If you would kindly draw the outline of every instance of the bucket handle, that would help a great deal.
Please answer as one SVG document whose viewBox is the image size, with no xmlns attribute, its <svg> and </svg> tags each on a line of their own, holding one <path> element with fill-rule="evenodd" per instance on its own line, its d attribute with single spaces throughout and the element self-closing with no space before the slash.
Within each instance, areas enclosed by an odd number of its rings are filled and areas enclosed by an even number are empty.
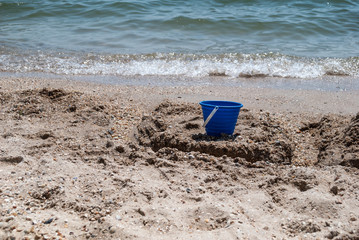
<svg viewBox="0 0 359 240">
<path fill-rule="evenodd" d="M 212 111 L 205 121 L 203 125 L 201 126 L 205 127 L 206 127 L 206 126 L 216 112 L 219 108 L 217 105 Z"/>
</svg>

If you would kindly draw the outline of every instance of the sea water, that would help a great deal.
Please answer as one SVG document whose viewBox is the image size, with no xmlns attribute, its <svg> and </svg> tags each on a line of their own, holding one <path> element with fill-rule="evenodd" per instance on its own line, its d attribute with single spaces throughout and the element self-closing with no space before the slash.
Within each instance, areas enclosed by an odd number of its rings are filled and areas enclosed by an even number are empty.
<svg viewBox="0 0 359 240">
<path fill-rule="evenodd" d="M 148 76 L 171 77 L 175 76 L 192 79 L 215 76 L 238 79 L 243 78 L 275 78 L 302 79 L 321 78 L 329 76 L 350 77 L 352 81 L 359 81 L 359 0 L 210 0 L 135 0 L 121 1 L 99 0 L 66 0 L 60 1 L 50 0 L 0 1 L 0 72 L 33 73 L 40 73 L 76 76 L 115 76 L 119 77 Z"/>
</svg>

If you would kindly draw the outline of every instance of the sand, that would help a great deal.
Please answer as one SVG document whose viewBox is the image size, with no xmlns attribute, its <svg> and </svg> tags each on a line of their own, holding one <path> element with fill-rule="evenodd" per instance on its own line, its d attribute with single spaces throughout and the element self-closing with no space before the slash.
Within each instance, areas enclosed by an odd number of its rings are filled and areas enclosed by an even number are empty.
<svg viewBox="0 0 359 240">
<path fill-rule="evenodd" d="M 0 211 L 0 239 L 359 239 L 359 96 L 358 91 L 329 91 L 215 86 L 145 86 L 107 85 L 54 78 L 4 77 L 0 78 Z M 244 104 L 233 136 L 214 138 L 205 135 L 199 101 L 208 99 L 233 100 Z"/>
</svg>

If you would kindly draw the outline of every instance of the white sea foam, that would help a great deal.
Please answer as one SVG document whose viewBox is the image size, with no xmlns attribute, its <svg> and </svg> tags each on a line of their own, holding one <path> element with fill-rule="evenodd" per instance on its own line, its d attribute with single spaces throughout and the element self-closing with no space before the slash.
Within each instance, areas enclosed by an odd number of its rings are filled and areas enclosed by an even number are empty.
<svg viewBox="0 0 359 240">
<path fill-rule="evenodd" d="M 293 78 L 318 78 L 326 75 L 359 76 L 359 58 L 303 58 L 270 53 L 268 54 L 232 54 L 210 55 L 180 54 L 163 54 L 131 55 L 96 55 L 94 54 L 74 55 L 59 53 L 49 53 L 39 52 L 28 54 L 22 54 L 11 52 L 3 52 L 0 56 L 0 71 L 13 72 L 38 72 L 51 73 L 65 75 L 97 75 L 138 76 L 176 76 L 199 77 L 212 76 L 245 77 L 270 77 Z"/>
</svg>

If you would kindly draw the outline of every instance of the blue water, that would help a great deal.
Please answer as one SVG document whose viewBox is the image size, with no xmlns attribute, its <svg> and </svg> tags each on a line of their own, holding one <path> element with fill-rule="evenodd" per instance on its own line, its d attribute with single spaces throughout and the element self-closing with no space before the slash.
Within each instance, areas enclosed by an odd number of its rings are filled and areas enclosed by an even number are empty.
<svg viewBox="0 0 359 240">
<path fill-rule="evenodd" d="M 207 76 L 253 77 L 315 78 L 332 75 L 359 77 L 359 1 L 351 0 L 279 0 L 275 1 L 259 0 L 174 0 L 170 1 L 155 0 L 112 1 L 106 0 L 66 1 L 45 0 L 39 1 L 0 1 L 0 72 L 38 72 L 77 75 L 117 75 L 124 76 L 145 75 L 202 77 Z"/>
</svg>

